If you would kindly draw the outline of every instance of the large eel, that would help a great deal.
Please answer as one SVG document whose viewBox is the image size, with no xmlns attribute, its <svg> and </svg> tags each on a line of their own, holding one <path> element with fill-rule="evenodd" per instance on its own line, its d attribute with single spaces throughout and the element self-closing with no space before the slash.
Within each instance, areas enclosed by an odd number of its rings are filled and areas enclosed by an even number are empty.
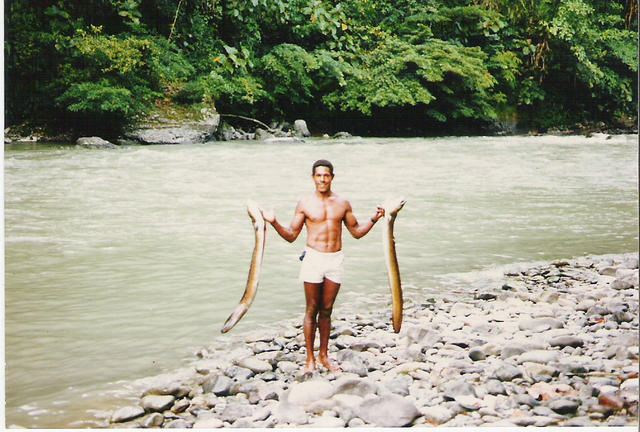
<svg viewBox="0 0 640 432">
<path fill-rule="evenodd" d="M 392 321 L 394 330 L 397 334 L 401 329 L 403 309 L 403 300 L 399 269 L 395 247 L 395 241 L 393 232 L 394 222 L 398 213 L 407 201 L 403 199 L 393 199 L 385 201 L 382 205 L 385 211 L 383 230 L 383 245 L 388 276 L 392 297 Z"/>
<path fill-rule="evenodd" d="M 232 329 L 246 313 L 251 305 L 256 295 L 259 281 L 265 246 L 266 236 L 266 224 L 259 207 L 256 202 L 249 200 L 247 203 L 247 210 L 252 222 L 255 233 L 255 243 L 246 286 L 244 293 L 239 303 L 224 324 L 220 332 L 225 333 Z"/>
</svg>

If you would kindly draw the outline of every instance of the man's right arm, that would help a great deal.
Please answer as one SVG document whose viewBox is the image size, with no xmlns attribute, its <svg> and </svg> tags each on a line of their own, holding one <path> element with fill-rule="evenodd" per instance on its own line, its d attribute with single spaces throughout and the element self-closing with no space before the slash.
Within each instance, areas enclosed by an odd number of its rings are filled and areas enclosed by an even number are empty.
<svg viewBox="0 0 640 432">
<path fill-rule="evenodd" d="M 275 216 L 275 213 L 271 211 L 266 213 L 263 211 L 264 220 L 270 223 L 281 237 L 290 243 L 296 240 L 301 231 L 304 224 L 305 218 L 301 202 L 298 202 L 293 219 L 289 227 L 284 226 L 278 222 Z"/>
</svg>

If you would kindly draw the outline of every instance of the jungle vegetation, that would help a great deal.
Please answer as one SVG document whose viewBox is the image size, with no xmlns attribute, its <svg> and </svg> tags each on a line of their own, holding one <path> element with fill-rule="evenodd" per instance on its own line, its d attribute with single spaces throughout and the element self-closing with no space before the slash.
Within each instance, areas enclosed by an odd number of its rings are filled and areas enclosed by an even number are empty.
<svg viewBox="0 0 640 432">
<path fill-rule="evenodd" d="M 495 120 L 516 120 L 521 127 L 543 131 L 583 124 L 634 124 L 637 118 L 638 39 L 638 0 L 158 0 L 6 0 L 5 5 L 5 125 L 40 124 L 62 128 L 116 131 L 169 106 L 198 112 L 202 107 L 268 121 L 302 119 L 334 131 L 350 126 L 368 134 L 437 133 L 463 129 L 478 130 Z"/>
</svg>

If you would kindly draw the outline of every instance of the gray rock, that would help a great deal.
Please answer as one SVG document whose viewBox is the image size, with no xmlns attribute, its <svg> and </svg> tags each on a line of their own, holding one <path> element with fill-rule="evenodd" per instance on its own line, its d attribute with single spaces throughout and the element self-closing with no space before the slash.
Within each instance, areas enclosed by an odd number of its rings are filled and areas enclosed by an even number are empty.
<svg viewBox="0 0 640 432">
<path fill-rule="evenodd" d="M 484 386 L 486 393 L 490 394 L 491 395 L 506 395 L 507 393 L 506 389 L 504 385 L 501 381 L 493 379 L 492 380 L 488 380 Z"/>
<path fill-rule="evenodd" d="M 357 418 L 353 418 L 348 422 L 347 426 L 350 428 L 356 428 L 361 427 L 365 425 L 365 423 L 362 419 L 355 417 Z"/>
<path fill-rule="evenodd" d="M 553 338 L 549 342 L 550 346 L 555 347 L 563 347 L 570 346 L 575 348 L 577 347 L 581 347 L 584 345 L 584 341 L 580 337 L 567 335 L 565 336 L 561 336 Z"/>
<path fill-rule="evenodd" d="M 425 417 L 426 421 L 432 424 L 436 425 L 440 425 L 452 419 L 456 415 L 453 411 L 443 406 L 437 405 L 436 406 L 424 407 L 419 410 L 420 414 Z"/>
<path fill-rule="evenodd" d="M 186 124 L 177 127 L 159 128 L 142 128 L 133 130 L 129 132 L 125 133 L 125 138 L 134 140 L 144 145 L 152 145 L 204 143 L 212 136 L 211 129 L 205 123 L 200 124 Z"/>
<path fill-rule="evenodd" d="M 564 398 L 559 398 L 553 400 L 549 402 L 548 407 L 555 412 L 562 415 L 568 414 L 575 413 L 580 405 L 580 401 L 576 399 Z"/>
<path fill-rule="evenodd" d="M 589 427 L 597 425 L 587 416 L 581 416 L 579 417 L 575 417 L 568 420 L 562 423 L 563 428 L 564 427 Z"/>
<path fill-rule="evenodd" d="M 110 419 L 112 423 L 119 423 L 129 421 L 141 416 L 145 414 L 145 410 L 139 406 L 128 406 L 116 410 Z"/>
<path fill-rule="evenodd" d="M 251 406 L 245 403 L 230 403 L 226 405 L 221 414 L 220 419 L 232 423 L 240 418 L 252 416 L 253 410 Z"/>
<path fill-rule="evenodd" d="M 344 349 L 339 351 L 337 355 L 337 359 L 343 372 L 350 373 L 354 373 L 362 377 L 367 376 L 368 372 L 368 368 L 364 361 L 357 351 L 352 350 L 348 349 Z"/>
<path fill-rule="evenodd" d="M 254 376 L 256 374 L 249 369 L 243 367 L 237 366 L 231 366 L 225 370 L 225 374 L 230 377 L 238 381 L 245 381 Z"/>
<path fill-rule="evenodd" d="M 345 421 L 340 418 L 336 417 L 326 416 L 321 416 L 313 419 L 308 425 L 309 427 L 320 428 L 343 428 L 345 425 Z"/>
<path fill-rule="evenodd" d="M 478 347 L 474 347 L 469 350 L 469 357 L 474 361 L 486 360 L 486 355 L 482 349 Z"/>
<path fill-rule="evenodd" d="M 527 330 L 535 332 L 542 332 L 551 329 L 563 328 L 563 323 L 555 318 L 545 317 L 540 318 L 523 318 L 518 322 L 518 326 L 521 331 Z"/>
<path fill-rule="evenodd" d="M 464 379 L 457 379 L 459 380 L 447 381 L 439 385 L 439 391 L 444 394 L 445 399 L 454 400 L 458 396 L 477 396 L 473 385 Z"/>
<path fill-rule="evenodd" d="M 241 367 L 248 369 L 257 374 L 267 372 L 271 372 L 273 368 L 272 368 L 271 364 L 265 361 L 259 359 L 255 357 L 248 357 L 239 361 L 238 364 Z"/>
<path fill-rule="evenodd" d="M 521 354 L 518 358 L 518 363 L 530 362 L 537 363 L 541 363 L 545 364 L 557 361 L 560 357 L 559 351 L 545 350 L 534 350 Z"/>
<path fill-rule="evenodd" d="M 362 402 L 358 408 L 357 416 L 370 424 L 383 427 L 402 427 L 409 424 L 420 415 L 414 404 L 401 396 L 393 394 L 389 394 L 375 398 L 367 399 Z"/>
<path fill-rule="evenodd" d="M 164 428 L 169 428 L 184 429 L 191 428 L 194 424 L 183 419 L 177 419 L 169 422 L 164 425 Z"/>
<path fill-rule="evenodd" d="M 81 137 L 76 140 L 76 145 L 88 148 L 103 149 L 111 149 L 118 148 L 118 146 L 110 142 L 99 137 L 94 136 L 92 137 Z"/>
<path fill-rule="evenodd" d="M 517 394 L 512 396 L 512 398 L 517 404 L 522 405 L 526 405 L 532 408 L 537 406 L 541 403 L 528 394 L 524 393 L 525 394 Z"/>
<path fill-rule="evenodd" d="M 510 364 L 504 364 L 496 370 L 495 374 L 497 378 L 501 381 L 511 381 L 516 378 L 523 377 L 523 372 L 519 368 Z"/>
<path fill-rule="evenodd" d="M 333 385 L 328 381 L 324 379 L 313 379 L 305 382 L 292 385 L 289 392 L 287 401 L 292 404 L 302 406 L 307 405 L 315 401 L 331 397 L 334 393 Z"/>
<path fill-rule="evenodd" d="M 471 411 L 475 411 L 480 409 L 484 405 L 483 400 L 477 398 L 473 396 L 465 395 L 459 395 L 461 396 L 456 396 L 455 401 L 457 403 L 466 410 Z"/>
<path fill-rule="evenodd" d="M 171 411 L 175 413 L 179 413 L 183 412 L 190 406 L 190 402 L 189 399 L 185 398 L 183 399 L 177 400 L 174 404 L 171 409 Z"/>
<path fill-rule="evenodd" d="M 309 137 L 310 133 L 307 126 L 306 121 L 301 119 L 299 119 L 294 121 L 294 126 L 293 128 L 296 135 L 296 136 L 301 137 Z"/>
<path fill-rule="evenodd" d="M 277 368 L 285 374 L 290 375 L 300 370 L 300 366 L 297 364 L 293 362 L 289 361 L 279 361 L 277 364 Z"/>
<path fill-rule="evenodd" d="M 638 270 L 626 270 L 631 273 L 627 273 L 617 274 L 617 278 L 611 283 L 611 288 L 618 290 L 624 290 L 636 287 L 638 287 Z"/>
<path fill-rule="evenodd" d="M 158 427 L 162 426 L 165 420 L 164 416 L 160 413 L 155 412 L 151 414 L 143 419 L 140 423 L 140 425 L 144 428 L 149 428 Z"/>
<path fill-rule="evenodd" d="M 274 135 L 267 131 L 261 128 L 257 128 L 255 131 L 255 140 L 258 140 L 263 141 L 270 138 L 274 138 Z"/>
<path fill-rule="evenodd" d="M 231 387 L 234 383 L 232 379 L 224 375 L 215 375 L 211 374 L 202 385 L 204 393 L 213 393 L 217 396 L 225 396 L 229 395 Z"/>
<path fill-rule="evenodd" d="M 173 404 L 175 400 L 175 397 L 171 395 L 148 395 L 142 398 L 141 403 L 146 412 L 154 412 L 163 411 L 169 409 Z"/>
<path fill-rule="evenodd" d="M 273 413 L 273 415 L 279 423 L 289 423 L 297 425 L 300 425 L 308 423 L 308 416 L 302 408 L 296 405 L 292 405 L 285 400 L 282 400 L 276 407 Z"/>
<path fill-rule="evenodd" d="M 409 394 L 409 386 L 413 383 L 413 379 L 411 376 L 404 374 L 395 374 L 397 375 L 386 376 L 381 380 L 381 384 L 388 390 L 392 393 L 398 394 L 402 396 L 405 396 Z"/>
<path fill-rule="evenodd" d="M 348 375 L 338 378 L 334 383 L 334 389 L 336 394 L 350 394 L 364 396 L 375 393 L 376 391 L 376 385 L 368 379 L 356 378 Z"/>
</svg>

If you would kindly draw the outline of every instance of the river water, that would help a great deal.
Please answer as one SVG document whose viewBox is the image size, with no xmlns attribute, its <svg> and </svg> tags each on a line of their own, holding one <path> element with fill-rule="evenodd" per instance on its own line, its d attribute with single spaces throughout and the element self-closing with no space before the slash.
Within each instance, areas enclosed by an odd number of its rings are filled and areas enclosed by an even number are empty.
<svg viewBox="0 0 640 432">
<path fill-rule="evenodd" d="M 212 143 L 202 145 L 131 147 L 102 151 L 50 144 L 13 144 L 5 146 L 5 287 L 6 423 L 38 428 L 91 426 L 91 417 L 118 406 L 127 382 L 182 367 L 201 346 L 239 341 L 248 331 L 302 319 L 304 297 L 297 275 L 304 233 L 291 245 L 269 230 L 259 293 L 250 311 L 230 333 L 221 336 L 220 327 L 244 291 L 254 239 L 245 201 L 252 198 L 265 207 L 273 206 L 282 223 L 290 222 L 298 198 L 314 191 L 310 171 L 314 159 L 327 158 L 335 165 L 334 191 L 349 198 L 357 217 L 366 221 L 385 198 L 403 196 L 409 201 L 397 218 L 395 233 L 405 296 L 417 300 L 436 296 L 455 297 L 455 290 L 492 281 L 490 274 L 504 265 L 596 254 L 638 251 L 638 141 L 635 135 L 611 137 L 481 137 L 421 139 L 360 139 L 269 144 L 250 142 Z M 349 304 L 361 313 L 388 305 L 389 296 L 384 266 L 380 225 L 364 238 L 354 241 L 345 230 L 346 277 L 333 314 L 339 316 Z"/>
</svg>

